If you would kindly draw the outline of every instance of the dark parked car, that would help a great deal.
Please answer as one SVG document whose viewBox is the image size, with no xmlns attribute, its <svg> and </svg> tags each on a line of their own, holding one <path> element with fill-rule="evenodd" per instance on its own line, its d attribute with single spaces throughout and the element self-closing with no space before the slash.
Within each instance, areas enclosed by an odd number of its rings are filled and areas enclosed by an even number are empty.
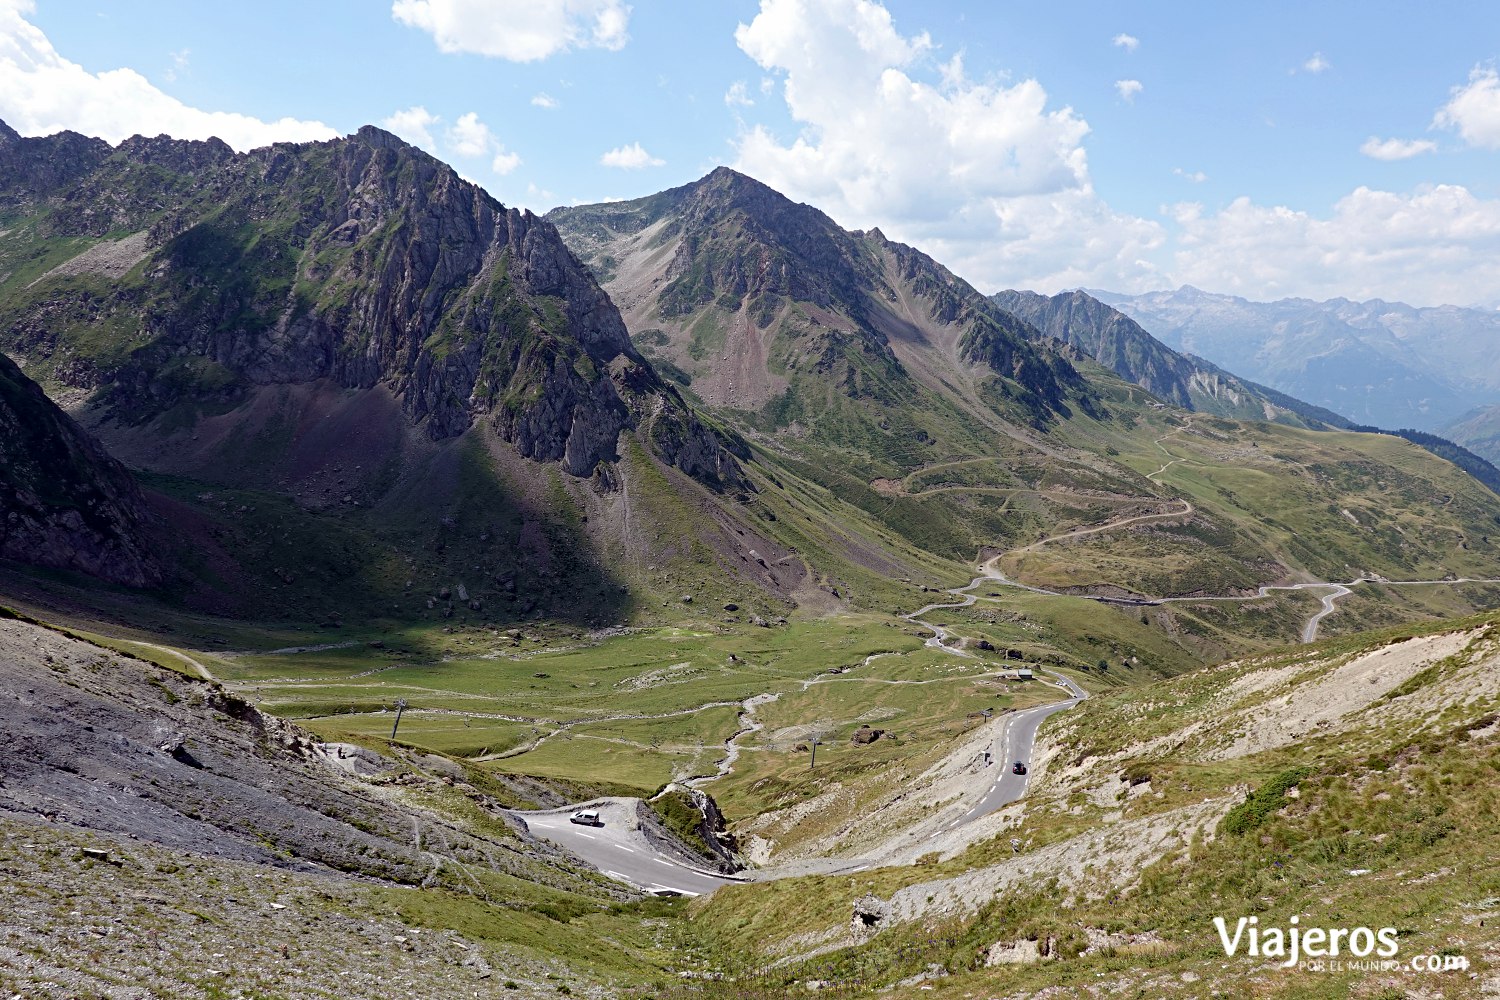
<svg viewBox="0 0 1500 1000">
<path fill-rule="evenodd" d="M 1025 775 L 1027 772 L 1027 767 L 1025 763 L 1017 760 L 1013 765 L 1012 770 L 1013 773 L 1019 775 Z"/>
</svg>

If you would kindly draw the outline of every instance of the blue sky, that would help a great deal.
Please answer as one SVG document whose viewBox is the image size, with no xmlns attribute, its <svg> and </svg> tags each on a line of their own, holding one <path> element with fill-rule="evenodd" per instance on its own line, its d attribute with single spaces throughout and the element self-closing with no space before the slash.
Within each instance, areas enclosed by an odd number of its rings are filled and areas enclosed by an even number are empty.
<svg viewBox="0 0 1500 1000">
<path fill-rule="evenodd" d="M 927 2 L 855 0 L 314 0 L 233 4 L 147 0 L 0 0 L 0 116 L 25 135 L 68 127 L 116 141 L 135 132 L 221 136 L 237 147 L 331 136 L 376 122 L 427 148 L 507 203 L 533 208 L 641 195 L 696 179 L 717 164 L 734 165 L 855 229 L 873 226 L 926 250 L 983 289 L 1093 287 L 1135 292 L 1186 283 L 1263 300 L 1292 295 L 1500 305 L 1500 4 L 1471 2 L 1418 7 L 1395 3 Z"/>
</svg>

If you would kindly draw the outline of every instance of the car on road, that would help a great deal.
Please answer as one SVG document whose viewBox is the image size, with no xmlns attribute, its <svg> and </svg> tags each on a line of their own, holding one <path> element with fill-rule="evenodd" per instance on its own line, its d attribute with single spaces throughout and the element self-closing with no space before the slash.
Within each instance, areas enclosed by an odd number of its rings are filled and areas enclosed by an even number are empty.
<svg viewBox="0 0 1500 1000">
<path fill-rule="evenodd" d="M 591 826 L 602 827 L 604 824 L 598 812 L 594 810 L 580 810 L 571 814 L 569 818 L 570 823 Z"/>
<path fill-rule="evenodd" d="M 1027 772 L 1027 765 L 1021 761 L 1015 761 L 1012 767 L 1012 773 L 1018 775 L 1025 775 Z"/>
</svg>

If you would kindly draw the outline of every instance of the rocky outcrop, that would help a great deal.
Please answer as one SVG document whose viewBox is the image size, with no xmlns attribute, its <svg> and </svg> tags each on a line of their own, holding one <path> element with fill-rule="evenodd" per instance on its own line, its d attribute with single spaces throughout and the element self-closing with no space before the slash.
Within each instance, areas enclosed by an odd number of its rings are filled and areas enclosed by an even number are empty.
<svg viewBox="0 0 1500 1000">
<path fill-rule="evenodd" d="M 0 163 L 16 167 L 0 184 L 0 203 L 30 210 L 10 238 L 37 243 L 131 232 L 142 234 L 144 257 L 125 276 L 60 270 L 0 301 L 0 331 L 59 382 L 93 390 L 91 408 L 104 419 L 136 425 L 180 407 L 231 407 L 257 386 L 327 380 L 351 389 L 390 388 L 410 421 L 436 441 L 454 437 L 484 418 L 522 455 L 585 478 L 616 458 L 617 437 L 649 416 L 683 427 L 660 457 L 710 485 L 744 485 L 736 460 L 632 347 L 616 307 L 545 220 L 507 208 L 439 161 L 372 126 L 326 143 L 282 144 L 238 155 L 222 143 L 135 137 L 116 147 L 66 134 L 39 139 L 0 138 Z"/>
<path fill-rule="evenodd" d="M 115 583 L 138 587 L 160 583 L 165 574 L 150 541 L 154 520 L 132 476 L 50 400 L 12 361 L 0 354 L 0 558 L 38 566 L 78 571 Z"/>
</svg>

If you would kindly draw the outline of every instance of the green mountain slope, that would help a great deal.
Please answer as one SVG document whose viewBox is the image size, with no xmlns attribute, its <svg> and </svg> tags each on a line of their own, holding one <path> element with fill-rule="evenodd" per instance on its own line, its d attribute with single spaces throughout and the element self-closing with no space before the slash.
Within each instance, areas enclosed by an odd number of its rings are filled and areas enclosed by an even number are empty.
<svg viewBox="0 0 1500 1000">
<path fill-rule="evenodd" d="M 1011 551 L 1001 564 L 1023 582 L 1079 593 L 1144 597 L 1253 595 L 1258 586 L 1375 573 L 1395 580 L 1430 574 L 1491 575 L 1495 566 L 1486 541 L 1498 499 L 1447 464 L 1373 436 L 1296 433 L 1342 420 L 1165 348 L 1127 317 L 1081 293 L 1049 299 L 1021 292 L 989 300 L 933 260 L 874 233 L 845 232 L 810 206 L 797 205 L 750 179 L 721 168 L 697 183 L 634 201 L 553 210 L 548 217 L 619 303 L 636 345 L 756 447 L 917 546 L 951 559 Z M 1217 605 L 1172 608 L 1206 648 L 1234 649 L 1236 628 Z M 1390 538 L 1376 543 L 1359 511 L 1393 519 Z M 1429 597 L 1402 597 L 1398 616 L 1433 612 Z M 1394 481 L 1415 500 L 1399 517 L 1387 509 Z M 1452 607 L 1472 609 L 1473 592 Z M 1198 411 L 1187 419 L 1172 400 Z"/>
</svg>

